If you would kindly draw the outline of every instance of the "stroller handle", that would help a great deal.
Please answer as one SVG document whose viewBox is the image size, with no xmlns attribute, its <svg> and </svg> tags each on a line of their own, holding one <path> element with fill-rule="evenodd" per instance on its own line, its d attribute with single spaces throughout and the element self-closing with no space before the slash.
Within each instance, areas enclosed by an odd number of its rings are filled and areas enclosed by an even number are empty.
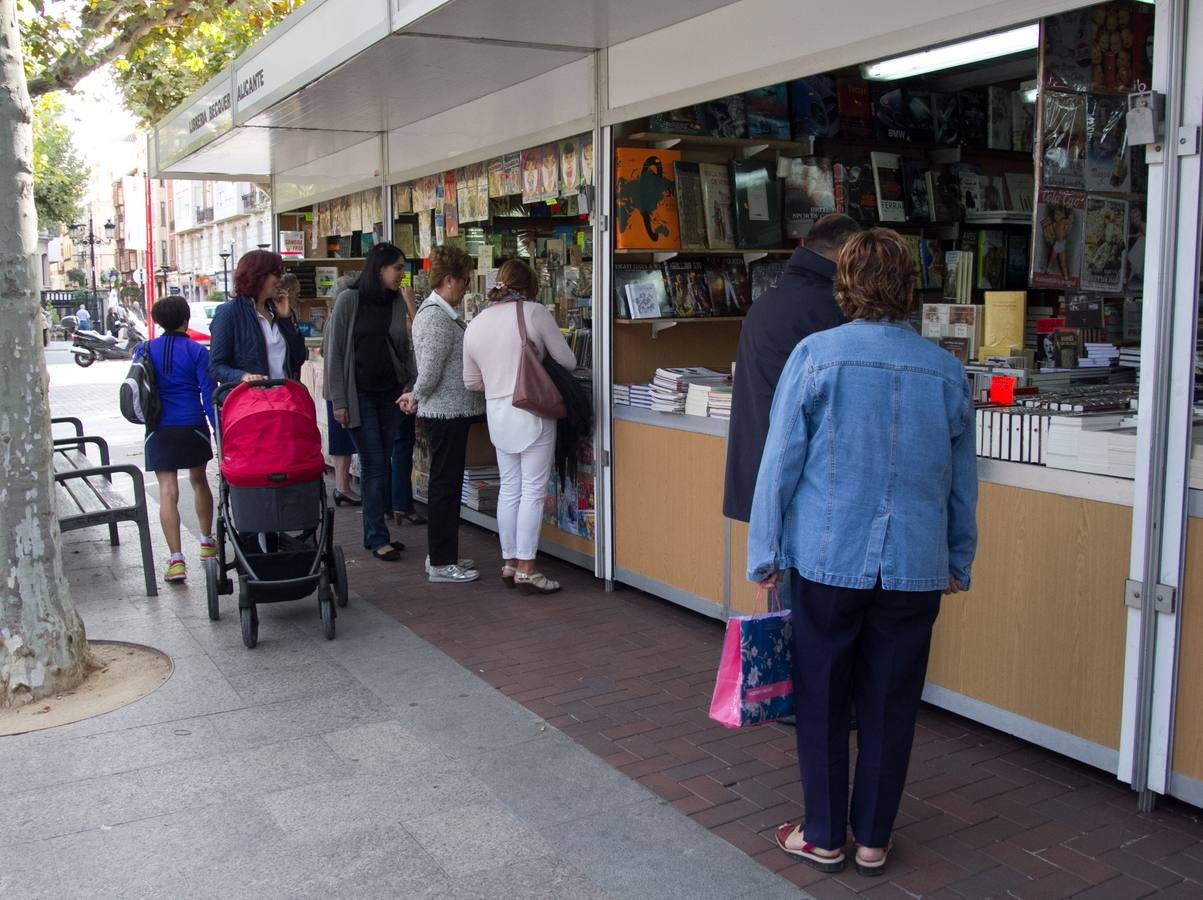
<svg viewBox="0 0 1203 900">
<path fill-rule="evenodd" d="M 215 407 L 220 407 L 225 400 L 227 395 L 235 388 L 242 384 L 249 384 L 252 388 L 263 389 L 286 385 L 291 379 L 266 379 L 256 381 L 244 382 L 240 380 L 221 383 L 213 390 L 212 401 Z"/>
</svg>

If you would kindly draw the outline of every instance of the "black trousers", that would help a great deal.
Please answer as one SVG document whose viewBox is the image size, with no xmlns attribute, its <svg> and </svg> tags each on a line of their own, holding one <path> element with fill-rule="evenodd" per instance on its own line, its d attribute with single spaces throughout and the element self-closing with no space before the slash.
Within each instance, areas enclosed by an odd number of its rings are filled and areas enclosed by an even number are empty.
<svg viewBox="0 0 1203 900">
<path fill-rule="evenodd" d="M 854 700 L 858 719 L 858 754 L 851 801 L 851 823 L 854 840 L 867 847 L 887 847 L 904 788 L 920 699 L 925 679 L 932 629 L 940 607 L 941 591 L 909 592 L 885 590 L 880 583 L 868 590 L 838 588 L 809 581 L 791 571 L 794 592 L 792 607 L 796 736 L 806 812 L 805 840 L 821 848 L 836 849 L 845 845 L 849 813 L 849 715 Z"/>
<path fill-rule="evenodd" d="M 430 563 L 436 567 L 454 564 L 459 557 L 458 529 L 467 445 L 470 427 L 476 418 L 423 418 L 421 423 L 428 442 L 430 461 L 428 489 L 428 540 Z"/>
</svg>

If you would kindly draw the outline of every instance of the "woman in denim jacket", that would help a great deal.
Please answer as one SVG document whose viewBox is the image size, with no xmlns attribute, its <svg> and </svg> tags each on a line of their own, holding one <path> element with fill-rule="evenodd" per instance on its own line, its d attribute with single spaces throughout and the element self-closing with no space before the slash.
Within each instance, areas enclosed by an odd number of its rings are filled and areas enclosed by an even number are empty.
<svg viewBox="0 0 1203 900">
<path fill-rule="evenodd" d="M 865 876 L 883 872 L 906 775 L 934 623 L 942 596 L 968 589 L 976 542 L 977 476 L 971 391 L 960 363 L 948 352 L 917 335 L 905 320 L 913 305 L 912 261 L 906 242 L 892 229 L 874 228 L 851 238 L 839 254 L 834 293 L 850 323 L 806 338 L 791 353 L 773 399 L 770 428 L 756 484 L 748 540 L 748 579 L 769 587 L 783 577 L 792 578 L 795 694 L 799 764 L 807 814 L 804 828 L 787 823 L 777 830 L 777 842 L 785 851 L 824 872 L 842 871 L 849 816 L 855 845 L 855 868 Z M 856 702 L 859 752 L 848 816 L 849 710 Z"/>
</svg>

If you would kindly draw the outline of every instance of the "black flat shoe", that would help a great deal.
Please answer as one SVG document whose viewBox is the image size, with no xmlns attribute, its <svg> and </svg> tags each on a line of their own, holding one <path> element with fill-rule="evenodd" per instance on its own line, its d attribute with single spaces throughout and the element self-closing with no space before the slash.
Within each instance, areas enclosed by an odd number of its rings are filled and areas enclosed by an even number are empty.
<svg viewBox="0 0 1203 900">
<path fill-rule="evenodd" d="M 372 551 L 372 555 L 378 560 L 391 562 L 400 560 L 400 552 L 393 546 L 385 545 Z"/>
<path fill-rule="evenodd" d="M 333 493 L 333 497 L 335 505 L 341 507 L 345 503 L 350 506 L 361 506 L 362 502 L 361 498 L 351 495 L 343 493 L 336 488 Z"/>
</svg>

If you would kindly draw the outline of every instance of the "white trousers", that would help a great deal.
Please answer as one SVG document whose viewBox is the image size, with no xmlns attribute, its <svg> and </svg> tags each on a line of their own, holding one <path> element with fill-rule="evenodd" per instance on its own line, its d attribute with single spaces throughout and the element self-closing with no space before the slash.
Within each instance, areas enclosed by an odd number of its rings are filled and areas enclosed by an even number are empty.
<svg viewBox="0 0 1203 900">
<path fill-rule="evenodd" d="M 533 560 L 536 556 L 542 522 L 544 500 L 555 446 L 556 422 L 544 418 L 540 436 L 523 451 L 514 454 L 497 449 L 497 458 L 500 477 L 497 517 L 503 559 Z"/>
</svg>

